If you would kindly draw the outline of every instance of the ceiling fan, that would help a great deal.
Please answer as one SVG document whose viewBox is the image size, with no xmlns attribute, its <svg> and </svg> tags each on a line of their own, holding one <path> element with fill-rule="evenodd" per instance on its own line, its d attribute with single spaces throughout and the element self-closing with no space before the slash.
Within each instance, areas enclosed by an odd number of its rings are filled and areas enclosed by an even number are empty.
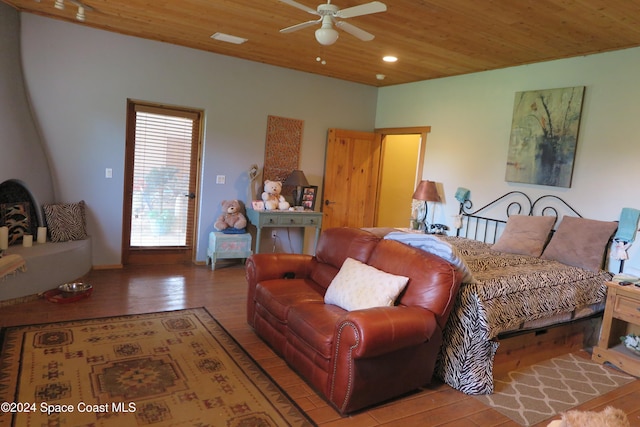
<svg viewBox="0 0 640 427">
<path fill-rule="evenodd" d="M 280 30 L 281 33 L 288 33 L 321 23 L 321 28 L 317 29 L 315 33 L 316 40 L 323 45 L 330 45 L 336 42 L 338 38 L 338 32 L 333 27 L 333 25 L 341 29 L 363 41 L 369 41 L 374 39 L 374 35 L 355 26 L 346 22 L 337 20 L 338 17 L 343 19 L 387 11 L 387 6 L 383 3 L 378 1 L 374 1 L 364 4 L 343 9 L 340 9 L 328 0 L 326 4 L 322 4 L 318 5 L 316 10 L 299 3 L 293 0 L 280 0 L 281 2 L 321 17 L 318 19 L 309 21 L 294 25 Z"/>
</svg>

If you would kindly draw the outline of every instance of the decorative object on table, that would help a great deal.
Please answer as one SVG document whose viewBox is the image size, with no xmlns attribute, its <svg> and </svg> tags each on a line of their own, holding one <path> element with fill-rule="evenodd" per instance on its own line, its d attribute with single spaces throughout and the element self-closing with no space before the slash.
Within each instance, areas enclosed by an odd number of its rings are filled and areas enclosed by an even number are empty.
<svg viewBox="0 0 640 427">
<path fill-rule="evenodd" d="M 221 231 L 226 234 L 240 234 L 246 232 L 247 220 L 243 212 L 243 207 L 239 200 L 224 200 L 221 202 L 222 212 L 215 222 L 214 227 L 216 230 Z"/>
<path fill-rule="evenodd" d="M 511 134 L 509 144 L 505 177 L 506 181 L 570 188 L 581 115 L 584 86 L 566 88 L 517 92 L 515 96 Z"/>
<path fill-rule="evenodd" d="M 424 203 L 423 208 L 417 212 L 417 220 L 421 223 L 420 228 L 426 232 L 429 230 L 427 218 L 428 210 L 428 202 L 440 202 L 441 199 L 437 191 L 436 184 L 434 181 L 422 180 L 418 185 L 412 197 L 413 199 L 425 202 Z M 432 216 L 433 218 L 433 211 Z"/>
<path fill-rule="evenodd" d="M 279 181 L 265 180 L 264 185 L 264 191 L 262 194 L 262 199 L 264 202 L 264 206 L 266 210 L 286 210 L 291 206 L 281 194 L 282 190 L 282 183 Z"/>
<path fill-rule="evenodd" d="M 49 414 L 45 411 L 0 412 L 0 425 L 42 425 L 63 417 L 67 425 L 113 427 L 139 425 L 159 425 L 292 426 L 307 427 L 313 424 L 304 413 L 204 308 L 131 315 L 3 328 L 4 344 L 0 369 L 0 400 L 12 402 L 37 402 L 37 407 L 65 402 L 73 405 L 74 412 Z M 109 412 L 100 413 L 98 405 L 108 405 Z"/>
<path fill-rule="evenodd" d="M 625 346 L 627 348 L 636 354 L 640 356 L 640 336 L 638 336 L 632 333 L 625 336 L 620 337 L 620 339 Z"/>
<path fill-rule="evenodd" d="M 303 171 L 299 170 L 294 170 L 286 179 L 282 185 L 287 186 L 295 187 L 295 191 L 293 193 L 294 206 L 302 206 L 302 188 L 309 185 L 308 181 Z"/>
<path fill-rule="evenodd" d="M 249 181 L 248 196 L 247 200 L 250 201 L 256 199 L 259 190 L 260 184 L 258 179 L 257 179 L 260 173 L 260 167 L 256 164 L 252 164 L 249 168 L 247 173 Z"/>
<path fill-rule="evenodd" d="M 318 186 L 305 186 L 302 190 L 302 207 L 307 210 L 314 210 L 317 197 Z"/>
</svg>

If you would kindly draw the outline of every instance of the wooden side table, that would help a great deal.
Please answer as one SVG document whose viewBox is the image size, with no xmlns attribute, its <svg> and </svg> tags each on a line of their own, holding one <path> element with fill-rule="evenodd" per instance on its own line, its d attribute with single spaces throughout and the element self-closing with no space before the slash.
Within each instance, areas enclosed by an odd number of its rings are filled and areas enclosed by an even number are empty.
<svg viewBox="0 0 640 427">
<path fill-rule="evenodd" d="M 607 282 L 608 291 L 600 338 L 597 346 L 593 350 L 592 359 L 600 363 L 609 362 L 625 372 L 635 376 L 640 376 L 640 356 L 625 347 L 619 338 L 630 333 L 640 334 L 640 288 L 633 285 L 622 286 L 615 282 Z"/>
<path fill-rule="evenodd" d="M 217 260 L 222 259 L 242 258 L 245 259 L 252 255 L 252 241 L 250 233 L 236 234 L 226 234 L 222 232 L 210 232 L 209 237 L 209 244 L 207 252 L 207 263 L 211 262 L 211 270 L 215 270 L 215 264 Z"/>
<path fill-rule="evenodd" d="M 321 230 L 323 213 L 309 210 L 299 211 L 287 211 L 259 210 L 247 209 L 247 216 L 250 222 L 255 226 L 257 231 L 256 236 L 256 245 L 255 254 L 259 253 L 262 229 L 267 227 L 278 228 L 296 227 L 300 228 L 307 227 L 314 227 L 316 231 L 313 250 L 314 255 Z"/>
</svg>

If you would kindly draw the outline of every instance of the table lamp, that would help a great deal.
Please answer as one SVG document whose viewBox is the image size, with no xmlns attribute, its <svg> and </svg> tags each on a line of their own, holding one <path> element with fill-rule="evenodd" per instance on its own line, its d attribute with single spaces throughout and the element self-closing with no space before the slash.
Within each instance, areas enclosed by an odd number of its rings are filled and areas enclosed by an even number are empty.
<svg viewBox="0 0 640 427">
<path fill-rule="evenodd" d="M 297 187 L 294 193 L 294 206 L 302 206 L 302 187 L 310 185 L 309 184 L 302 170 L 294 170 L 286 179 L 283 184 L 284 185 Z"/>
<path fill-rule="evenodd" d="M 440 202 L 441 199 L 437 191 L 436 184 L 434 181 L 422 180 L 418 185 L 412 197 L 413 199 L 417 200 L 424 201 L 424 217 L 422 220 L 424 224 L 424 228 L 425 232 L 428 232 L 427 221 L 428 202 Z"/>
</svg>

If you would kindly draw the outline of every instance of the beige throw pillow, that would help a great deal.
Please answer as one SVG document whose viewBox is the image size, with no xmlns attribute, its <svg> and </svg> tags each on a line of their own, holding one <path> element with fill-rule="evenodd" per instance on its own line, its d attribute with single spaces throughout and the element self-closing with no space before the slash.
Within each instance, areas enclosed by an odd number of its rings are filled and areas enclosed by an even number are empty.
<svg viewBox="0 0 640 427">
<path fill-rule="evenodd" d="M 382 271 L 351 258 L 347 258 L 327 289 L 324 299 L 326 304 L 333 304 L 349 311 L 376 307 L 393 306 L 396 299 L 408 282 L 408 277 L 394 275 Z"/>
<path fill-rule="evenodd" d="M 565 264 L 597 272 L 601 269 L 607 246 L 613 234 L 617 228 L 617 223 L 565 216 L 545 250 L 540 258 L 555 260 Z"/>
<path fill-rule="evenodd" d="M 503 252 L 539 257 L 542 253 L 545 245 L 549 238 L 550 233 L 557 218 L 550 216 L 535 216 L 513 215 L 508 218 L 504 231 L 498 240 L 492 247 L 492 249 Z"/>
</svg>

